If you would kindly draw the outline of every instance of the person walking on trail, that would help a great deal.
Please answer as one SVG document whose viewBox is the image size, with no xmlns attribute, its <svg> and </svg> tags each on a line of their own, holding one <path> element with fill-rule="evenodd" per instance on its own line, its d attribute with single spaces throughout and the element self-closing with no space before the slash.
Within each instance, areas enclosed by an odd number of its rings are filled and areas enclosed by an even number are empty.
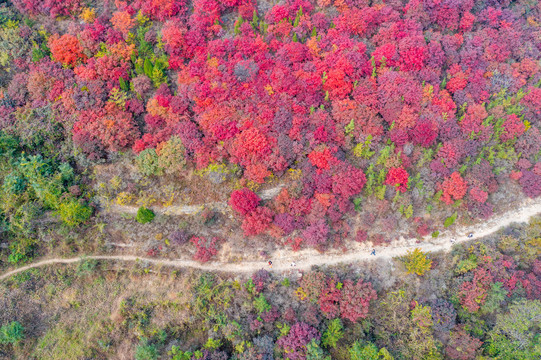
<svg viewBox="0 0 541 360">
<path fill-rule="evenodd" d="M 376 255 L 376 251 L 374 248 L 371 253 L 371 255 L 375 255 L 374 256 Z"/>
<path fill-rule="evenodd" d="M 272 261 L 269 260 L 268 263 L 269 267 L 272 268 Z"/>
</svg>

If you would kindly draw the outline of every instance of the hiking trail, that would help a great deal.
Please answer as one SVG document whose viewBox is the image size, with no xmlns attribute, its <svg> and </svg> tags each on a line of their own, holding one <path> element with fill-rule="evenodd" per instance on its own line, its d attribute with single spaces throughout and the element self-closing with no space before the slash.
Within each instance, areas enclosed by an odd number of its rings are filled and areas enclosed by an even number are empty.
<svg viewBox="0 0 541 360">
<path fill-rule="evenodd" d="M 319 253 L 313 249 L 308 249 L 293 253 L 289 250 L 277 250 L 267 259 L 251 260 L 239 262 L 227 262 L 211 261 L 207 263 L 200 263 L 192 260 L 182 259 L 166 259 L 142 257 L 131 255 L 92 255 L 66 259 L 60 258 L 45 259 L 10 271 L 0 276 L 0 281 L 30 269 L 55 264 L 71 264 L 87 259 L 121 261 L 138 261 L 148 264 L 168 266 L 178 268 L 188 267 L 202 270 L 238 273 L 251 273 L 263 268 L 272 272 L 281 272 L 289 270 L 309 270 L 312 266 L 321 265 L 335 265 L 341 263 L 354 263 L 360 261 L 388 259 L 405 255 L 414 248 L 419 248 L 424 252 L 448 251 L 453 245 L 463 242 L 476 240 L 492 234 L 513 223 L 527 222 L 531 217 L 541 213 L 541 198 L 536 200 L 528 199 L 524 200 L 519 208 L 494 217 L 482 223 L 456 229 L 455 234 L 446 233 L 436 238 L 427 235 L 420 244 L 416 239 L 402 239 L 392 242 L 389 246 L 371 247 L 366 244 L 355 243 L 351 252 L 341 254 L 336 250 L 331 250 L 325 253 Z M 267 262 L 272 259 L 273 267 L 269 268 Z M 376 255 L 371 255 L 372 249 L 376 249 Z M 469 233 L 473 233 L 473 238 L 468 238 Z M 295 268 L 290 267 L 292 262 L 296 264 Z"/>
</svg>

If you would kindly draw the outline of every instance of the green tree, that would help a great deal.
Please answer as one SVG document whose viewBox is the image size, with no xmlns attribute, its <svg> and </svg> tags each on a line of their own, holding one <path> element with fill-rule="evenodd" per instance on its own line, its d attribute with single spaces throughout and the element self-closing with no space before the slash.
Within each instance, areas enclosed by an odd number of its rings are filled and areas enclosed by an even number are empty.
<svg viewBox="0 0 541 360">
<path fill-rule="evenodd" d="M 264 295 L 260 293 L 259 297 L 255 298 L 254 303 L 253 301 L 254 306 L 257 310 L 259 314 L 270 310 L 271 308 L 271 306 L 267 301 Z"/>
<path fill-rule="evenodd" d="M 521 299 L 513 303 L 505 314 L 498 314 L 494 328 L 488 334 L 488 339 L 487 353 L 495 359 L 520 359 L 524 360 L 537 359 L 541 358 L 541 301 Z"/>
<path fill-rule="evenodd" d="M 150 60 L 151 59 L 146 58 L 144 61 L 143 70 L 144 68 L 144 73 L 150 78 L 152 78 L 154 68 Z"/>
<path fill-rule="evenodd" d="M 408 253 L 405 257 L 404 261 L 408 274 L 412 274 L 412 273 L 416 274 L 420 276 L 424 275 L 431 267 L 432 261 L 427 258 L 425 253 L 423 253 L 418 247 L 412 251 L 408 251 Z"/>
<path fill-rule="evenodd" d="M 19 237 L 9 245 L 10 250 L 10 254 L 8 257 L 8 262 L 15 264 L 29 260 L 33 254 L 36 247 L 37 242 L 35 239 L 27 237 Z"/>
<path fill-rule="evenodd" d="M 326 347 L 330 347 L 335 348 L 339 340 L 344 336 L 343 331 L 343 325 L 340 319 L 333 319 L 329 324 L 322 337 L 322 345 Z"/>
<path fill-rule="evenodd" d="M 171 360 L 189 360 L 193 357 L 193 353 L 189 351 L 183 351 L 177 346 L 173 345 L 171 349 L 168 353 L 169 356 L 171 356 Z"/>
<path fill-rule="evenodd" d="M 147 175 L 155 175 L 159 176 L 163 174 L 164 169 L 160 166 L 159 162 L 159 158 L 157 154 L 155 149 L 149 148 L 141 151 L 135 160 L 137 168 L 142 174 Z"/>
<path fill-rule="evenodd" d="M 183 144 L 180 138 L 176 136 L 172 136 L 168 141 L 164 143 L 159 150 L 158 161 L 158 168 L 162 169 L 166 172 L 172 174 L 180 172 L 186 165 L 185 153 L 185 149 Z"/>
<path fill-rule="evenodd" d="M 136 221 L 142 224 L 144 224 L 152 221 L 155 217 L 155 213 L 151 210 L 144 207 L 140 207 L 138 210 L 136 217 Z"/>
<path fill-rule="evenodd" d="M 368 342 L 364 343 L 357 340 L 349 349 L 350 360 L 392 360 L 394 359 L 390 353 L 384 348 L 378 350 L 377 346 L 372 343 Z"/>
<path fill-rule="evenodd" d="M 433 324 L 431 312 L 431 308 L 429 306 L 425 306 L 418 304 L 415 300 L 415 307 L 411 311 L 411 319 L 415 325 L 424 330 L 430 328 Z"/>
<path fill-rule="evenodd" d="M 221 345 L 221 340 L 219 339 L 208 338 L 207 341 L 204 346 L 205 349 L 213 350 L 218 349 Z"/>
<path fill-rule="evenodd" d="M 325 356 L 323 349 L 319 346 L 319 341 L 315 340 L 317 339 L 312 339 L 309 344 L 306 345 L 306 360 L 331 360 L 331 356 Z"/>
<path fill-rule="evenodd" d="M 457 216 L 457 212 L 454 213 L 454 214 L 449 217 L 445 219 L 444 223 L 444 227 L 448 227 L 452 225 L 456 220 Z"/>
<path fill-rule="evenodd" d="M 432 321 L 428 307 L 421 307 L 417 306 L 415 311 L 410 310 L 411 300 L 403 289 L 398 291 L 387 293 L 376 306 L 374 313 L 378 315 L 374 317 L 375 328 L 374 331 L 377 338 L 391 351 L 396 354 L 400 353 L 404 359 L 442 359 L 441 354 L 437 353 L 440 345 L 434 337 L 432 330 Z"/>
<path fill-rule="evenodd" d="M 491 285 L 491 289 L 487 297 L 485 302 L 480 309 L 482 314 L 489 314 L 494 312 L 501 308 L 501 304 L 507 297 L 508 291 L 504 288 L 502 282 L 496 282 Z"/>
<path fill-rule="evenodd" d="M 87 206 L 82 204 L 77 200 L 73 198 L 65 202 L 60 202 L 57 213 L 65 224 L 72 227 L 77 226 L 85 222 L 89 219 L 92 214 L 92 209 Z"/>
<path fill-rule="evenodd" d="M 0 344 L 6 345 L 9 344 L 16 344 L 21 341 L 24 337 L 24 328 L 18 321 L 14 321 L 6 325 L 3 325 L 0 329 Z"/>
<path fill-rule="evenodd" d="M 137 346 L 135 356 L 135 360 L 157 360 L 159 357 L 159 355 L 155 345 L 150 344 L 148 340 L 146 339 L 142 339 L 139 345 Z"/>
</svg>

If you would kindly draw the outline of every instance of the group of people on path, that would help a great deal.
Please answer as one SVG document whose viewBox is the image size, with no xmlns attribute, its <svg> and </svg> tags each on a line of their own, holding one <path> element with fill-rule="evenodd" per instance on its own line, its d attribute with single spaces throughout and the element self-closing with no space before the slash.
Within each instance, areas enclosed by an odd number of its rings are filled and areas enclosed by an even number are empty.
<svg viewBox="0 0 541 360">
<path fill-rule="evenodd" d="M 376 256 L 376 250 L 374 249 L 373 248 L 370 254 L 371 255 Z M 451 238 L 451 242 L 453 245 L 456 241 L 456 239 L 455 238 Z M 270 259 L 268 262 L 269 267 L 272 268 L 272 262 Z M 289 265 L 292 267 L 296 267 L 296 263 L 294 262 L 293 262 Z M 468 236 L 468 238 L 473 238 L 473 233 L 469 233 Z"/>
<path fill-rule="evenodd" d="M 269 267 L 272 268 L 272 262 L 270 259 L 268 262 Z M 292 267 L 296 267 L 296 263 L 294 262 L 293 262 L 289 265 Z"/>
</svg>

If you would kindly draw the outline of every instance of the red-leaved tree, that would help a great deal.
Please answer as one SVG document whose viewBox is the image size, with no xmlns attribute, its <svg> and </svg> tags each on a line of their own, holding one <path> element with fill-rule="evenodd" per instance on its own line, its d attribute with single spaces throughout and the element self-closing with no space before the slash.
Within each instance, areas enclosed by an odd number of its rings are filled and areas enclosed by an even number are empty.
<svg viewBox="0 0 541 360">
<path fill-rule="evenodd" d="M 246 215 L 250 213 L 256 209 L 259 204 L 261 200 L 258 195 L 253 192 L 247 188 L 243 188 L 243 189 L 232 191 L 229 203 L 232 208 L 238 213 L 242 215 Z"/>
<path fill-rule="evenodd" d="M 472 360 L 476 358 L 477 353 L 479 349 L 483 343 L 478 339 L 472 336 L 467 332 L 465 330 L 463 326 L 462 326 L 456 330 L 451 332 L 450 340 L 445 350 L 446 355 L 451 359 L 456 360 Z"/>
<path fill-rule="evenodd" d="M 82 46 L 80 44 L 78 39 L 74 36 L 69 34 L 65 34 L 61 36 L 54 34 L 48 40 L 48 45 L 52 56 L 54 60 L 59 62 L 65 65 L 73 67 L 78 63 L 86 60 L 86 55 L 84 55 Z"/>
<path fill-rule="evenodd" d="M 465 180 L 461 176 L 459 172 L 455 172 L 451 174 L 450 178 L 445 179 L 441 186 L 443 193 L 440 199 L 447 204 L 452 204 L 456 200 L 462 199 L 466 193 L 467 189 L 467 184 Z"/>
<path fill-rule="evenodd" d="M 406 192 L 408 185 L 408 174 L 406 170 L 402 168 L 390 168 L 387 174 L 385 183 L 394 187 L 401 192 Z"/>
<path fill-rule="evenodd" d="M 370 282 L 359 280 L 355 283 L 350 280 L 345 280 L 343 283 L 340 305 L 340 315 L 343 319 L 347 319 L 353 322 L 366 318 L 368 314 L 369 305 L 371 300 L 377 300 L 377 295 Z"/>
<path fill-rule="evenodd" d="M 262 234 L 269 227 L 272 222 L 274 213 L 268 207 L 260 206 L 253 211 L 246 215 L 242 224 L 242 228 L 246 236 Z"/>
</svg>

